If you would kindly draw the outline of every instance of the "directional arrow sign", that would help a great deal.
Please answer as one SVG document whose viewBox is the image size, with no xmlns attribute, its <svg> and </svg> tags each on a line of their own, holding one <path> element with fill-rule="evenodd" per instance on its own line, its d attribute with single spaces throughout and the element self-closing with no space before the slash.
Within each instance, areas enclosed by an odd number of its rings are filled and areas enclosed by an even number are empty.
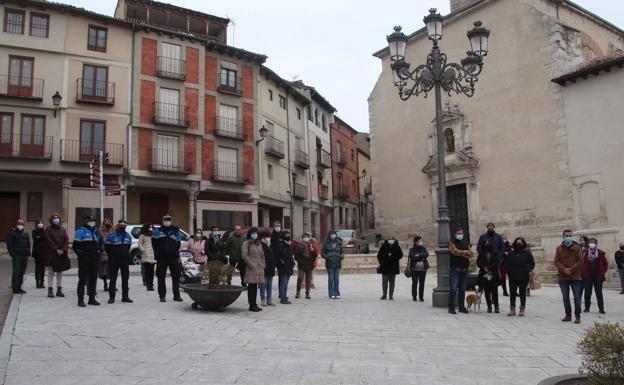
<svg viewBox="0 0 624 385">
<path fill-rule="evenodd" d="M 108 196 L 121 196 L 125 195 L 125 191 L 123 190 L 107 190 L 106 192 L 105 190 L 105 195 Z"/>
</svg>

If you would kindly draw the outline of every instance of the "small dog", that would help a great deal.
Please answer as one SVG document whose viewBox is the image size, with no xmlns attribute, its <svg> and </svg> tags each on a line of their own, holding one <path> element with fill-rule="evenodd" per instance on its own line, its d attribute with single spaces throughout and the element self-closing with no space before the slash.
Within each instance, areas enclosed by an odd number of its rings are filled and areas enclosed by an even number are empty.
<svg viewBox="0 0 624 385">
<path fill-rule="evenodd" d="M 479 291 L 474 292 L 476 293 L 469 294 L 466 298 L 467 308 L 468 310 L 480 312 L 481 298 L 483 293 Z"/>
</svg>

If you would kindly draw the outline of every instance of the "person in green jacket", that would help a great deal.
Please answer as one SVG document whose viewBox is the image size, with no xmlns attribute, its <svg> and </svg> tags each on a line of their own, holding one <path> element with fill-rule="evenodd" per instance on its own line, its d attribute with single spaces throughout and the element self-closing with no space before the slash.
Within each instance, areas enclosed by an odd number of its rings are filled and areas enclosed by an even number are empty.
<svg viewBox="0 0 624 385">
<path fill-rule="evenodd" d="M 342 241 L 337 235 L 336 231 L 333 230 L 329 232 L 328 239 L 323 243 L 321 251 L 321 257 L 325 259 L 325 263 L 328 276 L 328 291 L 330 299 L 340 299 L 339 280 L 340 271 L 342 266 L 342 261 L 344 258 L 344 253 L 342 245 Z"/>
<path fill-rule="evenodd" d="M 229 264 L 239 270 L 241 279 L 241 285 L 245 287 L 244 275 L 245 277 L 245 264 L 242 258 L 242 253 L 241 249 L 244 240 L 242 227 L 238 225 L 234 227 L 234 231 L 230 233 L 225 243 L 224 248 L 225 254 L 229 259 Z M 227 284 L 231 286 L 232 274 L 230 273 L 227 278 Z"/>
</svg>

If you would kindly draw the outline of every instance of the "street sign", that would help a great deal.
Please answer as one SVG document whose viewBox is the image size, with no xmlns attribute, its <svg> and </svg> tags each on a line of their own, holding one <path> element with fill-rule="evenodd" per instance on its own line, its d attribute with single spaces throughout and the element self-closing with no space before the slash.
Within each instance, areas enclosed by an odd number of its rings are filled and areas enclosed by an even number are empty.
<svg viewBox="0 0 624 385">
<path fill-rule="evenodd" d="M 105 188 L 106 191 L 113 190 L 124 190 L 125 188 L 125 186 L 123 185 L 106 185 Z"/>
<path fill-rule="evenodd" d="M 125 194 L 125 190 L 109 190 L 105 191 L 105 196 L 124 196 Z"/>
</svg>

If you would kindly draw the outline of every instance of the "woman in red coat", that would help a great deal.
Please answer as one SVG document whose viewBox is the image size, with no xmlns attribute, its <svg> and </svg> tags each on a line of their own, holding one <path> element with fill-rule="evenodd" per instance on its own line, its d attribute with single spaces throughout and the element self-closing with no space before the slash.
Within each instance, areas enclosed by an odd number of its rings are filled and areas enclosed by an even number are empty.
<svg viewBox="0 0 624 385">
<path fill-rule="evenodd" d="M 62 258 L 66 259 L 68 256 L 68 235 L 61 223 L 62 219 L 60 215 L 56 213 L 52 213 L 49 219 L 50 225 L 45 232 L 44 265 L 48 268 L 48 297 L 54 298 L 53 285 L 54 274 L 56 277 L 57 288 L 56 297 L 64 297 L 62 290 L 62 272 L 65 267 L 60 267 L 54 261 Z"/>
<path fill-rule="evenodd" d="M 608 262 L 603 251 L 597 247 L 597 240 L 594 238 L 589 238 L 588 245 L 583 254 L 583 263 L 581 271 L 581 276 L 583 281 L 585 305 L 584 312 L 589 312 L 590 310 L 592 291 L 592 287 L 595 291 L 596 297 L 600 314 L 605 314 L 602 289 L 602 285 L 605 280 L 605 275 L 608 269 Z"/>
</svg>

